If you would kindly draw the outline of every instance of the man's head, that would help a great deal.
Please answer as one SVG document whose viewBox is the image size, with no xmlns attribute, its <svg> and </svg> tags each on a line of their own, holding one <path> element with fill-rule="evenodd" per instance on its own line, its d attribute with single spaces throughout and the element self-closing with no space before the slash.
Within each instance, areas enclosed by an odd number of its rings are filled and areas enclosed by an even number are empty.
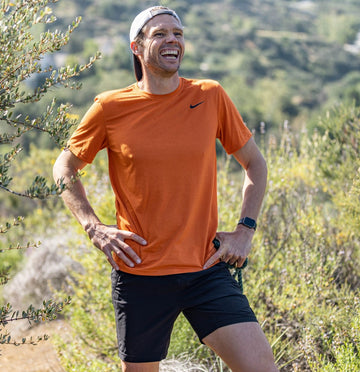
<svg viewBox="0 0 360 372">
<path fill-rule="evenodd" d="M 140 60 L 147 60 L 163 67 L 162 68 L 171 70 L 171 65 L 179 67 L 184 52 L 183 37 L 183 27 L 180 19 L 174 10 L 161 6 L 154 6 L 143 11 L 137 15 L 132 23 L 130 30 L 130 45 L 133 52 L 135 74 L 138 81 L 142 80 L 143 74 L 143 69 Z M 154 56 L 156 47 L 159 54 L 155 61 Z M 159 42 L 163 43 L 161 48 Z M 169 47 L 164 46 L 166 42 Z M 161 66 L 161 59 L 163 63 Z"/>
</svg>

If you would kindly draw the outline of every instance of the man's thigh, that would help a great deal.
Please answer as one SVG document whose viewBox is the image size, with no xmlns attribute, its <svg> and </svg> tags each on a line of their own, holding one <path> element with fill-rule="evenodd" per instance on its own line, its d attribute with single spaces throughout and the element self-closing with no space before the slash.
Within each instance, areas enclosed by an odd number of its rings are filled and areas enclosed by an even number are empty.
<svg viewBox="0 0 360 372">
<path fill-rule="evenodd" d="M 159 370 L 159 362 L 141 363 L 131 363 L 122 361 L 121 366 L 122 364 L 122 372 L 158 372 Z"/>
<path fill-rule="evenodd" d="M 203 342 L 208 346 L 230 367 L 233 372 L 277 372 L 278 370 L 275 365 L 272 350 L 259 324 L 255 322 L 247 322 L 234 324 L 219 328 L 204 338 Z"/>
<path fill-rule="evenodd" d="M 231 275 L 225 263 L 221 263 L 208 270 L 213 270 L 208 273 L 204 272 L 201 278 L 189 282 L 185 296 L 185 304 L 183 312 L 201 341 L 207 336 L 219 328 L 233 324 L 252 322 L 257 322 L 256 317 L 250 306 L 247 297 L 241 293 L 240 287 L 235 279 Z"/>
<path fill-rule="evenodd" d="M 118 339 L 119 355 L 122 361 L 127 362 L 133 367 L 131 363 L 139 363 L 158 362 L 166 357 L 167 351 L 169 345 L 171 332 L 174 323 L 180 311 L 177 305 L 176 296 L 177 290 L 176 285 L 176 281 L 170 278 L 154 277 L 144 277 L 120 272 L 112 271 L 112 296 L 115 313 L 116 327 Z M 137 369 L 127 369 L 131 371 Z"/>
</svg>

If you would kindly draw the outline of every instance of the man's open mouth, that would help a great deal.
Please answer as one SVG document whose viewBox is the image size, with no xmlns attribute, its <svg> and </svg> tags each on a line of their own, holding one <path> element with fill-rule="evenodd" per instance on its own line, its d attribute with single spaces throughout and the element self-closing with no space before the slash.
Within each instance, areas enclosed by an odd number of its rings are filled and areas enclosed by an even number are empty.
<svg viewBox="0 0 360 372">
<path fill-rule="evenodd" d="M 165 57 L 166 59 L 175 60 L 177 59 L 179 55 L 179 51 L 174 49 L 165 49 L 160 52 L 161 56 Z"/>
</svg>

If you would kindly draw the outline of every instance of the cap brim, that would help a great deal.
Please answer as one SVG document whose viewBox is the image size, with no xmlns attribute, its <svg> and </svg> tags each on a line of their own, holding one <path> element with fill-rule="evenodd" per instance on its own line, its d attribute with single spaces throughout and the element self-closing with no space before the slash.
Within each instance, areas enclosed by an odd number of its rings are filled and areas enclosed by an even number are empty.
<svg viewBox="0 0 360 372">
<path fill-rule="evenodd" d="M 138 58 L 134 53 L 133 56 L 133 61 L 135 74 L 137 81 L 139 81 L 141 80 L 143 75 L 142 72 L 141 64 Z"/>
</svg>

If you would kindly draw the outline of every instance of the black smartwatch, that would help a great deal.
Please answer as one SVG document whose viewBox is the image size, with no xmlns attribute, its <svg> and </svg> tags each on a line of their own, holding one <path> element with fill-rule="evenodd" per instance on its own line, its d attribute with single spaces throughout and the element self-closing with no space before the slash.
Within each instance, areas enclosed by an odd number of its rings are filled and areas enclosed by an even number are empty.
<svg viewBox="0 0 360 372">
<path fill-rule="evenodd" d="M 244 217 L 239 220 L 238 225 L 240 224 L 246 226 L 247 228 L 256 230 L 257 224 L 255 220 L 248 217 Z"/>
</svg>

